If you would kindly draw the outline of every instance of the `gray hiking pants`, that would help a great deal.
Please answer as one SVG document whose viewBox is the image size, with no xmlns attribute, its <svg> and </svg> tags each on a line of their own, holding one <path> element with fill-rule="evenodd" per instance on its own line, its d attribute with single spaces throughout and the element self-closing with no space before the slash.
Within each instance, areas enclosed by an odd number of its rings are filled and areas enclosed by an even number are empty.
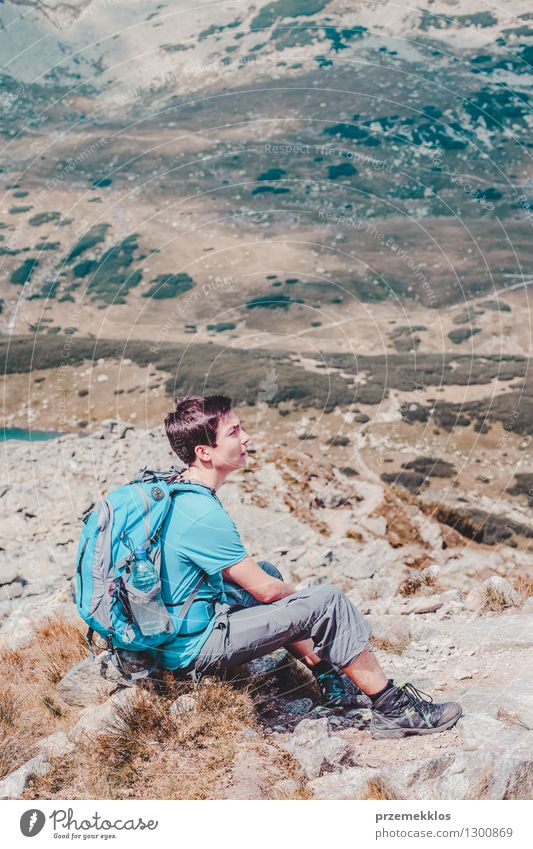
<svg viewBox="0 0 533 849">
<path fill-rule="evenodd" d="M 228 581 L 223 584 L 228 604 L 215 603 L 216 624 L 196 659 L 193 672 L 196 681 L 204 674 L 220 673 L 267 654 L 292 642 L 310 638 L 314 643 L 316 654 L 340 669 L 349 664 L 366 648 L 371 634 L 371 626 L 339 588 L 331 584 L 321 584 L 304 589 L 273 603 L 263 604 L 246 591 Z M 259 565 L 267 573 L 281 579 L 279 571 L 269 561 L 260 561 Z"/>
</svg>

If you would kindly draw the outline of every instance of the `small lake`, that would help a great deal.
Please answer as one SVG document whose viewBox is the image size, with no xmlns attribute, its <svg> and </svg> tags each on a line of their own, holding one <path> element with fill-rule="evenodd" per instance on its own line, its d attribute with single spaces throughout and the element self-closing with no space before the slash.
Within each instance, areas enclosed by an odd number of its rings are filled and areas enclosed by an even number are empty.
<svg viewBox="0 0 533 849">
<path fill-rule="evenodd" d="M 15 440 L 20 440 L 29 442 L 38 441 L 42 441 L 59 437 L 63 432 L 51 431 L 29 430 L 28 429 L 13 427 L 15 428 L 0 428 L 0 441 Z"/>
</svg>

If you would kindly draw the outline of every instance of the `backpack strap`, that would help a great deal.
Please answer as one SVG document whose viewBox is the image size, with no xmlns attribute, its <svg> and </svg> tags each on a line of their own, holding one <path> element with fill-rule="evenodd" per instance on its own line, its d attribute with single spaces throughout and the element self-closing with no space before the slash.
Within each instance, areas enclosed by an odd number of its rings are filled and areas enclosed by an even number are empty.
<svg viewBox="0 0 533 849">
<path fill-rule="evenodd" d="M 156 482 L 160 480 L 168 481 L 180 475 L 188 467 L 184 466 L 180 468 L 174 465 L 172 465 L 168 470 L 162 471 L 156 471 L 148 468 L 147 466 L 143 467 L 137 471 L 131 481 L 131 483 L 149 483 Z"/>
<path fill-rule="evenodd" d="M 125 679 L 131 681 L 135 681 L 149 676 L 157 669 L 157 662 L 153 665 L 137 672 L 127 672 L 121 660 L 120 651 L 112 643 L 111 637 L 106 637 L 106 645 L 109 652 L 111 661 Z M 91 626 L 88 630 L 86 637 L 89 653 L 91 660 L 96 661 L 93 638 L 95 631 Z"/>
<path fill-rule="evenodd" d="M 196 486 L 200 486 L 208 490 L 211 495 L 221 504 L 220 500 L 215 489 L 201 481 L 189 478 L 183 478 L 180 473 L 179 475 L 175 476 L 168 482 L 171 489 L 171 495 L 175 494 L 177 491 L 182 490 L 188 485 Z M 180 488 L 174 488 L 174 484 L 178 484 Z"/>
<path fill-rule="evenodd" d="M 179 618 L 184 618 L 190 607 L 197 595 L 201 587 L 207 579 L 207 577 L 204 573 L 200 578 L 189 596 L 180 609 L 177 614 Z M 167 607 L 176 607 L 178 603 L 169 603 L 164 605 Z M 179 630 L 177 633 L 179 634 Z"/>
</svg>

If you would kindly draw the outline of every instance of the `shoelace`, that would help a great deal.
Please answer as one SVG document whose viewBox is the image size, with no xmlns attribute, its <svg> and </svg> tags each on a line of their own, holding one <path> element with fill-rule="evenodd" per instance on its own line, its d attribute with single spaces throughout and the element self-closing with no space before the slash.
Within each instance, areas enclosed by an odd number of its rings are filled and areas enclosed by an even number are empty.
<svg viewBox="0 0 533 849">
<path fill-rule="evenodd" d="M 432 697 L 428 694 L 414 687 L 411 683 L 407 683 L 402 687 L 400 689 L 405 695 L 410 703 L 416 707 L 419 702 L 423 702 L 432 703 L 433 701 Z M 424 696 L 428 697 L 426 699 L 422 698 Z"/>
<path fill-rule="evenodd" d="M 424 706 L 432 705 L 433 700 L 431 696 L 417 689 L 410 682 L 398 688 L 396 697 L 392 702 L 382 708 L 386 713 L 392 717 L 401 717 L 406 707 L 413 707 L 417 712 L 421 712 Z M 422 696 L 427 696 L 427 700 L 423 699 Z"/>
</svg>

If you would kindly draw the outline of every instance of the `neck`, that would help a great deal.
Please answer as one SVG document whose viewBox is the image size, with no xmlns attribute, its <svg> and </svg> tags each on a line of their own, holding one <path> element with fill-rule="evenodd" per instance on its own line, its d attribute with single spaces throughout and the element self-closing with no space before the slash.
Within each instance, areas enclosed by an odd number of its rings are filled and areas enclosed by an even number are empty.
<svg viewBox="0 0 533 849">
<path fill-rule="evenodd" d="M 195 466 L 189 466 L 182 474 L 183 478 L 196 480 L 216 490 L 222 485 L 227 475 L 214 469 L 199 468 Z"/>
</svg>

